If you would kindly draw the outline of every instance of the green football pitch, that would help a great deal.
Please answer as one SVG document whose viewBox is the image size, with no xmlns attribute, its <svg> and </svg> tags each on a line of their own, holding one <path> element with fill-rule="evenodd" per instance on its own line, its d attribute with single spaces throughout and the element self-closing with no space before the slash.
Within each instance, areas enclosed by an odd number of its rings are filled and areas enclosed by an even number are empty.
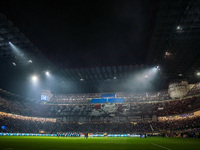
<svg viewBox="0 0 200 150">
<path fill-rule="evenodd" d="M 14 137 L 4 136 L 6 137 L 1 136 L 3 137 L 0 137 L 0 149 L 3 150 L 57 150 L 72 150 L 76 149 L 85 150 L 93 150 L 91 149 L 98 150 L 127 150 L 131 149 L 136 150 L 195 150 L 199 149 L 200 150 L 200 139 L 184 138 L 168 138 L 156 137 L 148 138 L 126 137 L 98 137 L 90 138 L 86 139 L 82 137 L 67 137 L 69 138 L 57 137 Z"/>
</svg>

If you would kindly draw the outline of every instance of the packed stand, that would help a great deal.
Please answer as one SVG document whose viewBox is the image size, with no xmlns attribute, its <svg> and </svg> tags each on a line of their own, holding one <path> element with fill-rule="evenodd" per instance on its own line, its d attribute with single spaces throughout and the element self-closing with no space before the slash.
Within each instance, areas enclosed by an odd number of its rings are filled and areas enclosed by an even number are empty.
<svg viewBox="0 0 200 150">
<path fill-rule="evenodd" d="M 132 102 L 143 102 L 154 101 L 158 101 L 169 100 L 170 98 L 170 97 L 167 90 L 162 90 L 164 91 L 156 92 L 139 93 L 127 92 L 120 92 L 115 94 L 116 96 L 114 97 L 119 98 L 125 98 L 125 102 L 127 103 Z M 57 104 L 88 104 L 92 98 L 101 98 L 101 94 L 99 93 L 86 93 L 82 94 L 75 94 L 57 95 L 53 95 L 53 96 L 48 103 Z"/>
<path fill-rule="evenodd" d="M 152 117 L 153 115 L 160 116 L 164 116 L 180 114 L 191 112 L 195 110 L 200 109 L 200 97 L 189 97 L 191 98 L 187 98 L 176 100 L 166 101 L 162 102 L 140 103 L 135 103 L 113 104 L 95 104 L 79 105 L 81 104 L 73 105 L 41 105 L 36 108 L 35 116 L 54 117 L 62 117 L 66 116 L 77 117 L 87 117 L 94 116 L 99 117 L 110 116 L 108 115 L 113 114 L 116 116 L 140 116 L 144 117 L 145 116 Z"/>
<path fill-rule="evenodd" d="M 155 131 L 169 130 L 170 131 L 182 130 L 189 129 L 200 128 L 200 117 L 195 117 L 193 118 L 186 118 L 174 121 L 174 120 L 161 121 L 161 122 L 152 123 L 152 126 Z"/>
<path fill-rule="evenodd" d="M 170 98 L 170 97 L 167 90 L 162 90 L 164 91 L 156 92 L 152 92 L 140 93 L 136 93 L 128 92 L 130 93 L 126 92 L 128 93 L 123 92 L 119 93 L 116 93 L 116 97 L 123 97 L 125 98 L 125 102 L 142 102 L 157 101 L 169 100 Z"/>
<path fill-rule="evenodd" d="M 31 111 L 25 106 L 23 102 L 15 101 L 8 100 L 4 98 L 0 97 L 0 111 L 10 113 L 25 115 L 31 115 Z"/>
<path fill-rule="evenodd" d="M 190 96 L 200 94 L 200 83 L 196 83 L 198 84 L 195 84 L 193 88 L 189 90 L 189 91 L 186 96 Z"/>
<path fill-rule="evenodd" d="M 40 130 L 53 131 L 57 128 L 58 124 L 54 123 L 56 122 L 51 120 L 38 118 L 33 118 L 20 116 L 20 117 L 16 115 L 11 115 L 3 113 L 4 114 L 0 114 L 0 126 L 4 126 L 7 128 L 3 129 L 5 130 L 1 129 L 2 131 L 0 132 L 23 133 L 39 133 Z"/>
<path fill-rule="evenodd" d="M 54 95 L 49 102 L 49 103 L 58 104 L 85 104 L 89 103 L 92 98 L 100 98 L 101 96 L 101 94 L 99 93 L 86 93 L 82 94 L 72 94 L 58 95 Z"/>
<path fill-rule="evenodd" d="M 3 112 L 18 114 L 26 116 L 47 117 L 62 117 L 66 116 L 75 117 L 90 117 L 94 116 L 99 117 L 110 116 L 108 115 L 113 114 L 116 116 L 139 116 L 143 117 L 145 116 L 152 117 L 153 115 L 160 116 L 164 116 L 180 114 L 191 112 L 195 110 L 200 109 L 200 97 L 193 96 L 193 97 L 179 99 L 179 100 L 164 101 L 160 102 L 136 103 L 110 104 L 78 104 L 74 105 L 68 104 L 70 105 L 46 104 L 42 104 L 34 102 L 26 102 L 12 101 L 0 98 L 0 111 Z"/>
<path fill-rule="evenodd" d="M 6 126 L 6 129 L 1 129 L 1 132 L 22 133 L 39 133 L 41 129 L 43 131 L 46 133 L 53 133 L 55 134 L 59 132 L 70 133 L 82 133 L 88 131 L 86 132 L 93 133 L 103 132 L 112 133 L 122 133 L 120 134 L 129 133 L 137 133 L 158 132 L 168 131 L 175 132 L 179 130 L 193 129 L 200 128 L 200 117 L 188 118 L 178 120 L 170 120 L 158 122 L 146 122 L 124 123 L 70 123 L 56 122 L 49 120 L 47 120 L 43 119 L 43 120 L 35 118 L 29 119 L 20 118 L 7 116 L 8 115 L 0 115 L 0 125 L 2 126 Z"/>
</svg>

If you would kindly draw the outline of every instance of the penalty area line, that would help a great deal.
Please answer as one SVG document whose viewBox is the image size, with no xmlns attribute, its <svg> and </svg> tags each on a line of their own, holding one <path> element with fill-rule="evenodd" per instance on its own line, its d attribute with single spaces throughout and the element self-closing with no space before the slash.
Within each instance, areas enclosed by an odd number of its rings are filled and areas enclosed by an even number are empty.
<svg viewBox="0 0 200 150">
<path fill-rule="evenodd" d="M 158 147 L 160 147 L 164 149 L 170 150 L 172 150 L 168 148 L 154 143 L 151 143 L 154 145 Z"/>
</svg>

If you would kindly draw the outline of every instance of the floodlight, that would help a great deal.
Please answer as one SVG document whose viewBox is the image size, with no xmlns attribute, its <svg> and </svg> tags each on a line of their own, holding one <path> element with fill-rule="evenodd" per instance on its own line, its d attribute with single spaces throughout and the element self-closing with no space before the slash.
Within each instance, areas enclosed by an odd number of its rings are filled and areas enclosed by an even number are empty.
<svg viewBox="0 0 200 150">
<path fill-rule="evenodd" d="M 45 73 L 48 77 L 50 75 L 49 71 L 46 71 Z"/>
<path fill-rule="evenodd" d="M 172 54 L 170 52 L 166 51 L 165 54 L 165 56 L 170 56 Z"/>
<path fill-rule="evenodd" d="M 160 70 L 159 66 L 155 66 L 153 69 L 154 73 L 155 72 L 158 70 Z"/>
<path fill-rule="evenodd" d="M 32 81 L 36 82 L 38 79 L 39 78 L 35 75 L 32 76 Z"/>
<path fill-rule="evenodd" d="M 15 66 L 16 66 L 16 63 L 15 62 L 11 63 Z"/>
</svg>

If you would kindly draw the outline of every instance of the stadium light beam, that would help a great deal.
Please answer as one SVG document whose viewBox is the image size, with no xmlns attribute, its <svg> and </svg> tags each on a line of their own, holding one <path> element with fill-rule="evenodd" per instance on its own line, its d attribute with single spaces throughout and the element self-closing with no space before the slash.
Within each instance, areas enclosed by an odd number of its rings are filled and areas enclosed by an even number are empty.
<svg viewBox="0 0 200 150">
<path fill-rule="evenodd" d="M 11 49 L 19 55 L 21 55 L 19 48 L 15 46 L 15 45 L 10 42 L 9 41 L 9 45 L 11 46 Z"/>
<path fill-rule="evenodd" d="M 9 46 L 10 44 L 11 49 L 17 56 L 21 58 L 21 59 L 26 61 L 27 59 L 24 55 L 21 49 L 13 44 L 12 42 L 9 42 Z M 32 60 L 29 60 L 28 63 L 32 63 Z"/>
</svg>

